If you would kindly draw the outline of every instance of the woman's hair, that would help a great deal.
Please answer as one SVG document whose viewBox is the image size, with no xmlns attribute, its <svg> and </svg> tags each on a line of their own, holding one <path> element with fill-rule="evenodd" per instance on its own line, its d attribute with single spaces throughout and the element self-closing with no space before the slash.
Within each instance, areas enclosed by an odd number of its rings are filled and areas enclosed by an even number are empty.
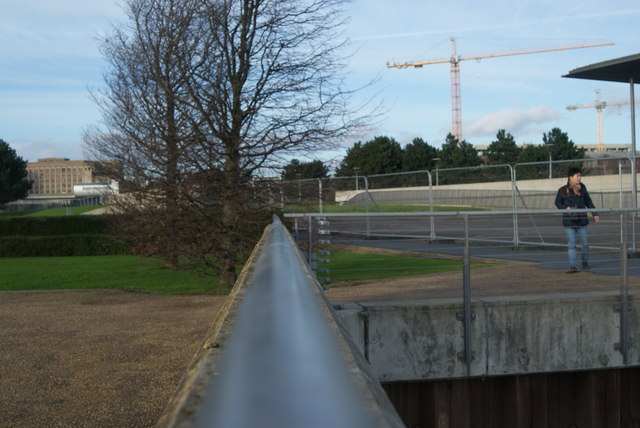
<svg viewBox="0 0 640 428">
<path fill-rule="evenodd" d="M 580 168 L 576 167 L 570 167 L 567 172 L 567 177 L 570 177 L 574 175 L 580 173 L 581 175 L 581 171 Z"/>
</svg>

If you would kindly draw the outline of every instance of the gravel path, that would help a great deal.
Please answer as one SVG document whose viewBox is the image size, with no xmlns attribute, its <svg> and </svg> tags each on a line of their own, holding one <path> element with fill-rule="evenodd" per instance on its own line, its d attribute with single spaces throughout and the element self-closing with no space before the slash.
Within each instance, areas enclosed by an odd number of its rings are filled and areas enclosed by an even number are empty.
<svg viewBox="0 0 640 428">
<path fill-rule="evenodd" d="M 0 427 L 142 427 L 154 425 L 196 351 L 224 300 L 224 296 L 161 296 L 113 291 L 61 291 L 57 292 L 18 292 L 0 293 L 0 404 Z"/>
</svg>

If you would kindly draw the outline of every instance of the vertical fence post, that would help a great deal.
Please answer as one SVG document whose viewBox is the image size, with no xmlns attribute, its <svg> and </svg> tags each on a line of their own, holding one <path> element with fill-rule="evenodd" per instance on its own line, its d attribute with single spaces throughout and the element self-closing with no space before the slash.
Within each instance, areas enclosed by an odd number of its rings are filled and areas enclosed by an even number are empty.
<svg viewBox="0 0 640 428">
<path fill-rule="evenodd" d="M 307 260 L 309 264 L 309 265 L 313 270 L 312 259 L 312 217 L 310 214 L 308 217 L 308 251 Z"/>
<path fill-rule="evenodd" d="M 323 211 L 323 192 L 322 179 L 320 178 L 318 179 L 319 193 L 319 212 L 322 213 Z"/>
<path fill-rule="evenodd" d="M 621 236 L 622 236 L 620 248 L 620 302 L 614 309 L 619 312 L 620 320 L 620 341 L 615 344 L 615 349 L 622 353 L 624 366 L 628 364 L 629 338 L 629 308 L 628 285 L 628 249 L 627 222 L 626 213 L 620 213 Z"/>
<path fill-rule="evenodd" d="M 280 196 L 280 207 L 283 211 L 284 209 L 284 204 L 285 206 L 284 199 L 284 188 L 283 190 L 284 182 L 281 178 L 280 180 L 280 192 L 279 190 Z"/>
<path fill-rule="evenodd" d="M 365 210 L 367 215 L 365 216 L 366 218 L 366 238 L 368 239 L 370 236 L 370 219 L 368 214 L 369 212 L 369 187 L 368 178 L 365 176 L 363 176 L 364 181 L 365 185 Z"/>
<path fill-rule="evenodd" d="M 467 368 L 467 375 L 471 375 L 471 364 L 474 357 L 471 346 L 471 321 L 475 318 L 475 314 L 471 310 L 471 294 L 470 271 L 469 227 L 469 220 L 467 214 L 463 214 L 464 226 L 464 244 L 463 267 L 463 311 L 457 314 L 457 319 L 463 322 L 464 344 L 464 351 L 459 354 L 459 358 L 465 361 Z"/>
<path fill-rule="evenodd" d="M 637 206 L 637 187 L 636 166 L 635 147 L 633 147 L 633 157 L 627 158 L 630 162 L 631 182 L 631 207 L 635 209 Z M 632 240 L 631 249 L 633 255 L 636 251 L 636 240 L 635 233 L 637 213 L 635 210 L 632 215 L 631 234 Z M 633 121 L 632 124 L 633 127 Z"/>
<path fill-rule="evenodd" d="M 518 217 L 517 212 L 517 195 L 516 197 L 517 189 L 516 176 L 515 169 L 510 164 L 509 166 L 511 178 L 512 203 L 512 209 L 514 213 L 512 217 L 513 227 L 513 244 L 516 248 L 519 244 Z"/>
<path fill-rule="evenodd" d="M 430 171 L 427 171 L 428 176 L 429 190 L 429 210 L 432 214 L 434 209 L 433 198 L 432 177 Z M 430 217 L 430 238 L 432 242 L 436 240 L 435 227 L 435 217 L 432 215 Z"/>
</svg>

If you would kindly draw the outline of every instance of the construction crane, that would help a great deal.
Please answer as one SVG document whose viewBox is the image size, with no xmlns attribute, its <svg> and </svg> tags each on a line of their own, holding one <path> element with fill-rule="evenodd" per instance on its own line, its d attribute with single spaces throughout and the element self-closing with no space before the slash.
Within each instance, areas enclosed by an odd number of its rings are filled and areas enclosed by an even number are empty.
<svg viewBox="0 0 640 428">
<path fill-rule="evenodd" d="M 447 59 L 434 60 L 415 62 L 386 63 L 388 68 L 406 68 L 410 67 L 421 68 L 425 65 L 444 63 L 450 62 L 451 80 L 452 129 L 453 134 L 459 142 L 462 142 L 461 96 L 460 85 L 460 62 L 466 60 L 479 60 L 483 59 L 518 55 L 539 53 L 605 46 L 613 45 L 614 43 L 606 41 L 605 42 L 577 45 L 553 47 L 538 49 L 514 50 L 502 52 L 480 55 L 465 57 L 457 56 L 455 37 L 451 37 L 451 57 Z"/>
<path fill-rule="evenodd" d="M 600 89 L 595 89 L 595 103 L 592 105 L 585 104 L 580 106 L 572 105 L 566 107 L 567 110 L 574 111 L 578 109 L 589 108 L 595 108 L 596 110 L 597 123 L 598 139 L 597 152 L 604 152 L 603 134 L 602 125 L 602 110 L 608 106 L 618 106 L 627 105 L 631 103 L 629 101 L 613 103 L 609 103 L 601 101 Z"/>
</svg>

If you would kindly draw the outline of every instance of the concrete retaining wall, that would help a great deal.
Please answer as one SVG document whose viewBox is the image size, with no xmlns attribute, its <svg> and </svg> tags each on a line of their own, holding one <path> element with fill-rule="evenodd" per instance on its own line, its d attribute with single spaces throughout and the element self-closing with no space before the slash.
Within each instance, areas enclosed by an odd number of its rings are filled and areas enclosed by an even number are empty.
<svg viewBox="0 0 640 428">
<path fill-rule="evenodd" d="M 432 190 L 433 204 L 438 205 L 469 206 L 498 209 L 512 209 L 513 203 L 513 194 L 511 182 L 480 183 L 434 186 Z M 603 207 L 614 208 L 631 206 L 631 183 L 630 174 L 624 175 L 614 175 L 585 177 L 584 181 L 597 207 Z M 566 183 L 566 178 L 559 179 L 528 180 L 517 181 L 518 192 L 516 192 L 516 209 L 554 209 L 554 199 L 558 188 Z M 368 201 L 371 204 L 429 204 L 429 187 L 419 187 L 376 189 L 370 189 Z M 336 201 L 349 204 L 364 204 L 366 196 L 364 191 L 342 191 L 336 193 Z"/>
<path fill-rule="evenodd" d="M 619 315 L 613 308 L 619 301 L 619 295 L 612 293 L 579 293 L 574 294 L 535 296 L 501 297 L 474 299 L 472 309 L 476 317 L 472 324 L 472 350 L 475 357 L 469 371 L 459 355 L 464 349 L 463 324 L 455 315 L 464 309 L 460 300 L 436 300 L 411 302 L 353 303 L 340 305 L 339 313 L 345 325 L 381 381 L 397 381 L 458 378 L 470 376 L 483 376 L 600 369 L 624 366 L 622 354 L 614 349 L 619 340 Z M 630 330 L 632 335 L 640 330 L 640 316 L 636 294 L 631 296 Z M 640 365 L 640 346 L 631 346 L 628 365 Z"/>
</svg>

